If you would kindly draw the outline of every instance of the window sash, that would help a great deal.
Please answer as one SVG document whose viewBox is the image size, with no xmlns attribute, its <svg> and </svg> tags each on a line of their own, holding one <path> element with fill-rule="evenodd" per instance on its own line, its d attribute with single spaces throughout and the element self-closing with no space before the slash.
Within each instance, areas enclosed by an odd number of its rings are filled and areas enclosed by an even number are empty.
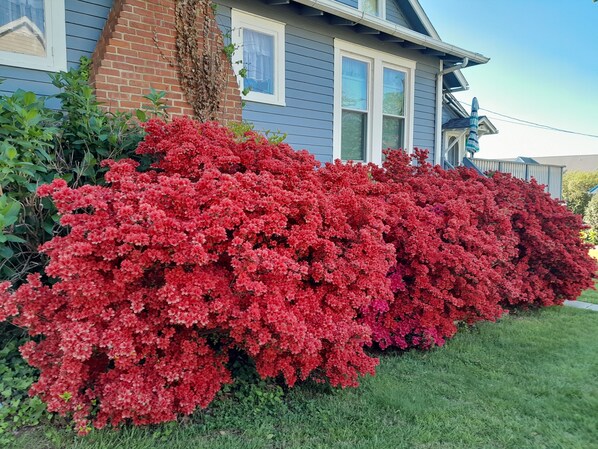
<svg viewBox="0 0 598 449">
<path fill-rule="evenodd" d="M 243 28 L 243 62 L 248 74 L 243 80 L 244 84 L 244 88 L 250 88 L 252 92 L 257 92 L 272 95 L 274 95 L 275 89 L 275 36 L 257 31 L 247 28 Z"/>
<path fill-rule="evenodd" d="M 237 75 L 238 84 L 242 93 L 246 87 L 260 87 L 249 91 L 243 97 L 245 101 L 266 103 L 285 107 L 285 23 L 276 21 L 235 9 L 231 9 L 232 42 L 235 47 L 235 51 L 232 58 L 234 71 Z M 254 32 L 254 37 L 265 36 L 271 37 L 273 43 L 272 52 L 271 68 L 266 67 L 267 63 L 266 55 L 261 55 L 253 58 L 256 62 L 260 59 L 264 66 L 271 74 L 272 80 L 269 86 L 267 80 L 254 78 L 259 71 L 246 64 L 245 51 L 245 35 L 246 31 Z M 240 75 L 243 68 L 247 69 L 247 79 Z"/>
<path fill-rule="evenodd" d="M 45 36 L 45 48 L 43 52 L 39 47 L 30 49 L 30 51 L 16 51 L 9 49 L 7 44 L 0 52 L 0 65 L 13 66 L 48 71 L 63 71 L 67 69 L 66 48 L 65 11 L 64 0 L 37 0 L 30 5 L 38 7 L 29 9 L 29 14 L 24 15 L 28 18 L 21 20 L 19 30 L 30 37 L 40 33 Z M 39 5 L 43 5 L 43 30 L 37 25 L 42 23 L 38 14 L 32 14 L 33 9 L 40 11 Z M 19 18 L 15 18 L 13 13 L 9 13 L 8 8 L 5 12 L 5 20 L 11 19 L 20 20 Z M 16 5 L 14 1 L 14 5 L 7 4 L 3 6 L 10 7 Z M 1 25 L 7 26 L 7 22 Z M 10 32 L 8 28 L 4 31 Z"/>
<path fill-rule="evenodd" d="M 394 140 L 394 144 L 390 147 L 398 146 L 410 152 L 412 148 L 413 129 L 414 85 L 414 75 L 417 62 L 336 39 L 335 44 L 335 94 L 333 150 L 333 158 L 347 160 L 347 147 L 343 143 L 343 138 L 347 138 L 347 129 L 342 129 L 346 122 L 346 112 L 361 112 L 355 108 L 349 108 L 343 105 L 342 96 L 343 83 L 342 64 L 344 57 L 368 62 L 370 67 L 367 91 L 370 96 L 368 104 L 368 125 L 365 133 L 366 147 L 362 153 L 365 159 L 353 159 L 380 164 L 383 160 L 382 150 L 386 148 L 386 144 Z M 392 108 L 395 110 L 384 110 L 384 69 L 399 72 L 401 78 L 403 99 L 402 108 Z M 400 88 L 391 89 L 387 87 L 386 92 L 392 91 L 401 92 Z M 354 130 L 352 135 L 362 135 Z M 387 112 L 403 112 L 401 115 Z M 394 138 L 392 132 L 396 132 Z"/>
</svg>

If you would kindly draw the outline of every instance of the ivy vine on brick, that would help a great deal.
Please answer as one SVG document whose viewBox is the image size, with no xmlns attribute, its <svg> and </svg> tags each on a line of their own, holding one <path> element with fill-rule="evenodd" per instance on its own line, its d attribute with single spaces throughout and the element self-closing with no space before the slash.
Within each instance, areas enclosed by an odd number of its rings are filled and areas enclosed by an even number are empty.
<svg viewBox="0 0 598 449">
<path fill-rule="evenodd" d="M 213 4 L 211 0 L 176 0 L 175 15 L 177 62 L 181 86 L 189 103 L 198 119 L 203 122 L 216 119 L 219 111 L 222 95 L 226 86 L 226 71 L 224 65 L 229 62 L 224 55 L 221 48 L 214 48 L 222 45 L 221 38 L 216 37 L 217 29 L 215 21 Z"/>
</svg>

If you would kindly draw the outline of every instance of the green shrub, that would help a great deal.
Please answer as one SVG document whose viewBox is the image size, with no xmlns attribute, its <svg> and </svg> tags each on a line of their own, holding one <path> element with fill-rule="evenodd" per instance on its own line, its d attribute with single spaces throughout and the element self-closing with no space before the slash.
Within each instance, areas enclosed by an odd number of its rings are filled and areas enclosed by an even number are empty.
<svg viewBox="0 0 598 449">
<path fill-rule="evenodd" d="M 50 201 L 40 201 L 35 193 L 39 185 L 51 182 L 55 178 L 65 179 L 73 188 L 85 184 L 101 184 L 106 169 L 100 165 L 103 160 L 110 159 L 116 160 L 135 156 L 134 151 L 144 134 L 138 122 L 156 116 L 163 117 L 167 115 L 163 99 L 166 93 L 153 90 L 144 97 L 149 100 L 147 110 L 139 110 L 135 115 L 136 121 L 131 113 L 111 112 L 104 110 L 96 98 L 88 82 L 89 70 L 89 60 L 83 57 L 79 68 L 51 75 L 52 84 L 62 90 L 55 97 L 61 101 L 61 112 L 47 108 L 45 98 L 39 98 L 33 93 L 20 90 L 9 96 L 0 96 L 0 203 L 0 277 L 18 284 L 30 273 L 39 272 L 45 263 L 45 259 L 37 251 L 38 246 L 60 231 L 55 209 Z"/>
<path fill-rule="evenodd" d="M 53 152 L 59 117 L 56 112 L 46 108 L 44 100 L 36 97 L 33 93 L 19 90 L 9 97 L 0 97 L 0 184 L 0 254 L 3 258 L 0 264 L 0 276 L 11 281 L 21 280 L 25 274 L 35 271 L 40 267 L 41 263 L 36 251 L 39 243 L 50 237 L 53 229 L 52 208 L 46 209 L 35 196 L 38 185 L 49 182 L 58 175 L 57 160 Z"/>
<path fill-rule="evenodd" d="M 37 187 L 60 177 L 74 187 L 86 184 L 102 184 L 105 170 L 101 165 L 102 160 L 135 157 L 134 151 L 144 134 L 139 122 L 155 116 L 163 117 L 167 115 L 163 99 L 166 93 L 153 90 L 145 97 L 148 101 L 147 109 L 137 111 L 134 119 L 131 113 L 112 113 L 102 109 L 88 83 L 89 60 L 83 58 L 78 69 L 51 75 L 53 85 L 62 90 L 54 97 L 60 99 L 62 110 L 57 111 L 47 107 L 46 98 L 39 98 L 33 93 L 19 90 L 10 96 L 0 96 L 0 279 L 11 281 L 15 286 L 23 282 L 28 274 L 41 271 L 46 262 L 45 257 L 37 252 L 37 247 L 63 231 L 59 225 L 55 207 L 51 201 L 43 200 L 36 195 Z M 11 441 L 13 431 L 21 427 L 35 425 L 50 416 L 40 398 L 27 396 L 29 388 L 38 376 L 38 372 L 23 360 L 18 350 L 28 339 L 27 335 L 7 323 L 0 326 L 0 447 Z"/>
<path fill-rule="evenodd" d="M 587 207 L 586 208 L 584 218 L 584 222 L 590 226 L 595 235 L 598 230 L 598 195 L 594 195 L 591 199 Z M 590 233 L 588 231 L 588 237 L 590 237 Z"/>
<path fill-rule="evenodd" d="M 587 191 L 598 184 L 598 171 L 590 172 L 569 171 L 564 174 L 563 181 L 563 199 L 567 202 L 567 207 L 575 213 L 583 216 L 588 205 L 592 197 Z"/>
<path fill-rule="evenodd" d="M 37 397 L 28 397 L 28 391 L 32 383 L 37 380 L 38 372 L 21 358 L 18 348 L 26 341 L 26 336 L 19 330 L 3 324 L 0 328 L 0 447 L 5 447 L 12 441 L 13 431 L 26 426 L 34 426 L 50 419 L 50 415 L 46 410 L 45 404 Z"/>
</svg>

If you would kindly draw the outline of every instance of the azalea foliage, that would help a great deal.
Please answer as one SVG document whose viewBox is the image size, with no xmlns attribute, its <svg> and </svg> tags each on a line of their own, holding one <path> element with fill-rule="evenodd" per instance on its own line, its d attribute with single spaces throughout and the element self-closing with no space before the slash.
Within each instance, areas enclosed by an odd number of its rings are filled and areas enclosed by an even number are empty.
<svg viewBox="0 0 598 449">
<path fill-rule="evenodd" d="M 339 386 L 356 386 L 358 374 L 373 374 L 377 361 L 363 351 L 370 342 L 370 329 L 357 320 L 358 311 L 376 297 L 390 298 L 387 276 L 393 250 L 382 238 L 384 223 L 372 206 L 347 185 L 315 171 L 319 164 L 306 152 L 295 152 L 287 145 L 273 145 L 253 133 L 239 141 L 223 127 L 176 119 L 170 126 L 156 120 L 147 125 L 148 136 L 138 151 L 158 159 L 152 170 L 141 174 L 132 160 L 113 161 L 106 176 L 109 185 L 70 189 L 62 179 L 40 188 L 40 196 L 51 196 L 69 233 L 40 247 L 50 260 L 44 273 L 57 281 L 48 287 L 37 277 L 3 300 L 2 319 L 18 313 L 13 322 L 44 338 L 21 349 L 26 359 L 42 373 L 32 392 L 47 402 L 49 411 L 72 412 L 83 432 L 91 415 L 97 428 L 131 419 L 136 424 L 161 423 L 209 404 L 222 385 L 232 381 L 227 365 L 229 350 L 243 351 L 251 357 L 262 377 L 282 377 L 289 386 L 311 375 Z M 368 172 L 362 168 L 353 175 L 368 180 Z"/>
<path fill-rule="evenodd" d="M 457 324 L 498 319 L 508 307 L 557 305 L 590 285 L 595 267 L 579 237 L 580 220 L 536 186 L 499 174 L 486 179 L 469 170 L 444 171 L 425 162 L 426 154 L 418 151 L 415 165 L 404 152 L 389 152 L 384 167 L 338 162 L 322 166 L 306 151 L 295 152 L 286 144 L 273 144 L 252 131 L 240 138 L 217 124 L 178 119 L 169 124 L 154 119 L 146 124 L 147 135 L 136 151 L 156 161 L 143 173 L 131 159 L 108 163 L 107 185 L 70 189 L 62 179 L 41 187 L 38 194 L 52 198 L 68 231 L 40 247 L 50 260 L 43 276 L 35 275 L 14 292 L 7 283 L 0 285 L 0 318 L 28 329 L 33 339 L 20 350 L 27 361 L 42 373 L 30 393 L 41 397 L 52 411 L 72 415 L 80 432 L 130 421 L 139 425 L 168 421 L 208 405 L 224 385 L 234 380 L 230 368 L 235 353 L 251 359 L 262 377 L 276 378 L 290 386 L 309 377 L 338 386 L 356 386 L 359 376 L 373 373 L 378 360 L 367 353 L 367 347 L 427 348 L 442 344 L 457 332 Z"/>
<path fill-rule="evenodd" d="M 417 165 L 411 165 L 409 157 L 400 151 L 389 153 L 384 168 L 375 171 L 374 178 L 387 186 L 388 225 L 390 229 L 385 237 L 396 249 L 396 262 L 389 275 L 395 300 L 384 307 L 370 307 L 363 317 L 372 327 L 375 341 L 383 348 L 388 346 L 429 348 L 434 345 L 441 345 L 456 332 L 458 322 L 472 323 L 480 319 L 494 320 L 501 316 L 499 285 L 505 268 L 513 254 L 513 239 L 508 214 L 495 203 L 492 192 L 485 188 L 483 178 L 470 171 L 446 171 L 437 166 L 433 167 L 426 162 L 427 153 L 417 152 Z"/>
</svg>

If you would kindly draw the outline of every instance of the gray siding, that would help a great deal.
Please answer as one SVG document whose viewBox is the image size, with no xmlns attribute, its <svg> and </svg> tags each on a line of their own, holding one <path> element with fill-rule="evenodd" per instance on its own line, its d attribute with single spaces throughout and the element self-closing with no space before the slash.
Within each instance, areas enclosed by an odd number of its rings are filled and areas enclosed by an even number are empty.
<svg viewBox="0 0 598 449">
<path fill-rule="evenodd" d="M 375 37 L 360 35 L 354 32 L 350 28 L 330 25 L 325 19 L 299 16 L 293 9 L 285 7 L 271 7 L 259 2 L 243 0 L 219 0 L 218 22 L 225 32 L 230 31 L 230 8 L 233 7 L 286 23 L 286 107 L 247 101 L 242 118 L 253 123 L 257 130 L 281 131 L 287 134 L 286 142 L 296 149 L 304 148 L 315 154 L 321 162 L 332 160 L 334 106 L 334 37 L 417 61 L 415 76 L 414 121 L 413 146 L 428 149 L 433 157 L 435 124 L 435 78 L 439 65 L 437 58 L 425 56 L 418 52 L 404 49 L 397 44 L 383 43 Z"/>
<path fill-rule="evenodd" d="M 400 9 L 398 4 L 396 0 L 387 0 L 386 7 L 386 19 L 391 22 L 398 24 L 407 28 L 412 29 L 412 27 L 402 10 Z"/>
<path fill-rule="evenodd" d="M 449 109 L 447 105 L 443 104 L 442 113 L 442 124 L 443 124 L 454 118 L 460 118 L 450 109 Z"/>
<path fill-rule="evenodd" d="M 435 139 L 436 92 L 436 75 L 439 67 L 438 63 L 433 65 L 427 61 L 419 61 L 415 72 L 414 127 L 414 134 L 413 141 L 414 147 L 431 150 L 429 155 L 433 157 Z"/>
<path fill-rule="evenodd" d="M 94 50 L 112 5 L 112 0 L 65 0 L 67 59 L 69 68 L 77 65 L 81 56 L 90 56 Z M 51 84 L 48 72 L 23 68 L 4 66 L 0 65 L 0 77 L 5 80 L 0 86 L 0 94 L 9 94 L 18 89 L 30 90 L 39 95 L 52 95 L 57 91 Z"/>
</svg>

